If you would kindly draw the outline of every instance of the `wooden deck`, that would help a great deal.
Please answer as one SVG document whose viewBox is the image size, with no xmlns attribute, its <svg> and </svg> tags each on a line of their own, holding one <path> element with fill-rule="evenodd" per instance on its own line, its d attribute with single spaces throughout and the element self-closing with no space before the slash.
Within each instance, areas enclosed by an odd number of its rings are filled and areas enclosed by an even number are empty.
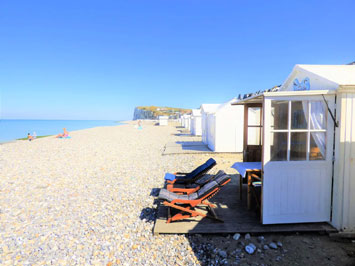
<svg viewBox="0 0 355 266">
<path fill-rule="evenodd" d="M 154 234 L 193 234 L 197 233 L 201 234 L 206 233 L 256 233 L 268 233 L 291 232 L 325 232 L 330 233 L 337 232 L 337 230 L 327 223 L 315 223 L 293 224 L 263 225 L 260 223 L 258 215 L 256 211 L 248 211 L 246 207 L 247 206 L 246 199 L 246 185 L 243 185 L 243 201 L 239 201 L 239 178 L 236 174 L 232 176 L 232 181 L 229 183 L 214 197 L 210 201 L 218 206 L 215 210 L 219 218 L 225 221 L 223 223 L 206 218 L 191 218 L 190 220 L 178 221 L 167 224 L 166 221 L 168 209 L 161 204 L 158 210 L 158 216 L 154 228 Z"/>
</svg>

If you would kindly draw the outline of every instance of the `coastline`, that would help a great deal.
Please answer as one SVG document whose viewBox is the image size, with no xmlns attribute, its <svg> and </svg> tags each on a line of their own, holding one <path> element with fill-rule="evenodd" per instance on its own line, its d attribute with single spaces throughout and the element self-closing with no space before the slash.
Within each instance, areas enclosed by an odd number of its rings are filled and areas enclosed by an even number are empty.
<svg viewBox="0 0 355 266">
<path fill-rule="evenodd" d="M 116 126 L 124 123 L 120 121 L 106 120 L 56 120 L 34 119 L 36 120 L 28 119 L 2 119 L 0 125 L 1 127 L 6 129 L 2 130 L 2 133 L 0 141 L 0 145 L 8 143 L 16 142 L 18 140 L 22 140 L 27 139 L 27 133 L 22 134 L 17 134 L 20 132 L 28 132 L 28 133 L 37 132 L 37 138 L 40 138 L 44 136 L 54 136 L 60 133 L 63 127 L 70 129 L 69 132 L 73 132 L 75 131 L 98 127 L 111 126 Z M 4 133 L 7 133 L 4 138 Z M 13 123 L 16 123 L 15 127 Z M 105 123 L 109 123 L 106 126 Z M 9 137 L 9 133 L 11 137 L 13 138 Z"/>
</svg>

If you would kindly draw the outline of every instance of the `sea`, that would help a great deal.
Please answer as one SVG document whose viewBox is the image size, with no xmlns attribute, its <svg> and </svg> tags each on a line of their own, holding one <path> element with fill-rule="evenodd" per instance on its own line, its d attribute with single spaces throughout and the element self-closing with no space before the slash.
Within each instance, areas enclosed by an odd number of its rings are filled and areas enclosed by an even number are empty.
<svg viewBox="0 0 355 266">
<path fill-rule="evenodd" d="M 63 132 L 63 128 L 66 128 L 69 132 L 77 130 L 90 128 L 102 126 L 116 126 L 122 124 L 118 121 L 104 120 L 22 120 L 18 119 L 14 120 L 6 119 L 0 119 L 0 143 L 12 141 L 21 138 L 26 138 L 29 132 L 32 136 L 35 131 L 37 136 L 52 135 L 56 135 Z"/>
</svg>

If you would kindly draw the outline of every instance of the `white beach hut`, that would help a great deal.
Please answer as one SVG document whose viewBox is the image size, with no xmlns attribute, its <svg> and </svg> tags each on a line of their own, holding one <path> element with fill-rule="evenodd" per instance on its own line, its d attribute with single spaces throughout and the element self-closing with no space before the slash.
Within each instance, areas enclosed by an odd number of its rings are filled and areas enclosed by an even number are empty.
<svg viewBox="0 0 355 266">
<path fill-rule="evenodd" d="M 206 144 L 207 144 L 208 129 L 207 120 L 208 114 L 215 111 L 218 107 L 221 104 L 202 104 L 200 108 L 201 112 L 201 116 L 202 132 L 201 131 L 202 138 L 202 142 Z"/>
<path fill-rule="evenodd" d="M 184 127 L 188 130 L 190 130 L 191 124 L 191 115 L 185 114 L 184 117 Z"/>
<path fill-rule="evenodd" d="M 185 115 L 182 115 L 181 118 L 181 123 L 182 127 L 186 128 L 185 127 L 185 121 L 186 123 Z"/>
<path fill-rule="evenodd" d="M 162 126 L 166 126 L 168 125 L 168 121 L 169 117 L 167 116 L 159 116 L 159 125 Z"/>
<path fill-rule="evenodd" d="M 207 115 L 207 121 L 206 125 L 207 131 L 207 138 L 206 143 L 211 150 L 217 152 L 243 152 L 243 119 L 244 110 L 243 106 L 237 105 L 232 105 L 232 103 L 238 102 L 235 98 L 225 103 L 220 105 L 216 108 L 214 112 L 209 112 Z"/>
<path fill-rule="evenodd" d="M 263 224 L 327 222 L 340 230 L 355 232 L 355 176 L 355 65 L 296 65 L 278 92 L 266 92 L 244 99 L 236 104 L 244 104 L 246 108 L 260 104 L 263 113 L 262 120 L 261 170 L 262 174 L 261 189 L 261 219 Z M 245 133 L 249 128 L 249 124 L 245 123 Z M 247 133 L 243 139 L 249 138 Z"/>
<path fill-rule="evenodd" d="M 201 110 L 199 109 L 192 109 L 191 122 L 191 134 L 197 136 L 201 136 L 202 132 L 202 125 Z"/>
</svg>

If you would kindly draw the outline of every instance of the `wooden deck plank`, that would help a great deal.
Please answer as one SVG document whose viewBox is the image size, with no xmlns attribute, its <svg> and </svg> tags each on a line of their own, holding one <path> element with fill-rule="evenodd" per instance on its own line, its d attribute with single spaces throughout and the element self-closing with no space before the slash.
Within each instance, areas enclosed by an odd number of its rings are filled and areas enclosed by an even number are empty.
<svg viewBox="0 0 355 266">
<path fill-rule="evenodd" d="M 326 232 L 328 233 L 337 232 L 337 230 L 327 223 L 314 223 L 292 224 L 261 225 L 256 211 L 248 211 L 246 207 L 246 199 L 244 196 L 243 201 L 239 201 L 239 184 L 237 176 L 233 176 L 232 181 L 217 194 L 217 195 L 210 201 L 218 206 L 215 210 L 218 217 L 225 221 L 221 223 L 208 218 L 197 217 L 182 221 L 178 221 L 167 224 L 166 222 L 167 212 L 167 207 L 163 205 L 160 206 L 158 210 L 157 219 L 154 228 L 154 234 L 201 234 L 220 233 L 224 234 L 229 233 L 269 233 L 302 232 Z M 244 185 L 243 190 L 246 190 L 246 185 Z M 243 191 L 243 195 L 247 194 Z"/>
</svg>

